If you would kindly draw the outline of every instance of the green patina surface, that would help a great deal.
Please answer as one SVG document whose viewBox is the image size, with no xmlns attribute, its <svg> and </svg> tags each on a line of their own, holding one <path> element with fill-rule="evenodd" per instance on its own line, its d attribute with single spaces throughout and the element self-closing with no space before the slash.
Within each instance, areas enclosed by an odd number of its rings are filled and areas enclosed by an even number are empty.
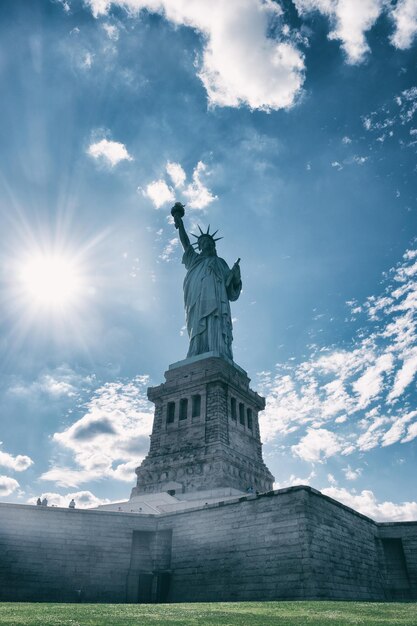
<svg viewBox="0 0 417 626">
<path fill-rule="evenodd" d="M 350 626 L 354 625 L 417 626 L 417 603 L 404 603 L 306 602 L 262 602 L 177 604 L 161 605 L 85 604 L 13 603 L 0 603 L 0 625 L 28 626 L 142 626 L 167 624 L 169 626 L 294 626 Z"/>
</svg>

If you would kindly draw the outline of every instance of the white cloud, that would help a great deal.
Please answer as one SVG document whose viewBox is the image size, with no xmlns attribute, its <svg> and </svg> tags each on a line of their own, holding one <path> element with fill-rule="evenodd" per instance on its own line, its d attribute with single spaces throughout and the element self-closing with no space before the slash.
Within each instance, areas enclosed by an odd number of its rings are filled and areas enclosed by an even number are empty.
<svg viewBox="0 0 417 626">
<path fill-rule="evenodd" d="M 169 262 L 170 261 L 174 252 L 177 248 L 179 245 L 179 241 L 178 237 L 176 237 L 169 240 L 169 241 L 164 248 L 160 256 L 159 257 L 162 261 Z"/>
<path fill-rule="evenodd" d="M 366 428 L 365 432 L 360 435 L 357 439 L 357 446 L 360 451 L 368 451 L 378 446 L 384 433 L 384 429 L 390 422 L 389 418 L 383 416 L 379 416 L 376 410 L 372 410 L 365 420 L 363 420 L 363 427 Z"/>
<path fill-rule="evenodd" d="M 146 396 L 147 377 L 139 376 L 128 382 L 120 382 L 108 383 L 99 388 L 86 406 L 87 412 L 63 432 L 55 433 L 52 440 L 73 454 L 76 467 L 54 466 L 42 475 L 41 479 L 55 482 L 61 486 L 74 487 L 94 479 L 111 478 L 128 482 L 134 482 L 134 468 L 141 462 L 148 450 L 149 438 L 153 417 Z"/>
<path fill-rule="evenodd" d="M 70 502 L 74 498 L 76 508 L 94 508 L 100 505 L 111 503 L 111 500 L 97 497 L 90 491 L 84 491 L 70 492 L 64 495 L 54 492 L 42 492 L 39 497 L 42 501 L 46 497 L 49 506 L 54 506 L 68 508 Z M 28 498 L 28 504 L 36 505 L 37 501 L 37 497 Z"/>
<path fill-rule="evenodd" d="M 276 374 L 265 372 L 259 375 L 261 389 L 267 397 L 266 411 L 261 416 L 261 427 L 263 440 L 272 440 L 278 433 L 283 435 L 292 433 L 305 425 L 326 422 L 342 417 L 344 423 L 346 415 L 354 411 L 357 400 L 348 389 L 348 380 L 373 358 L 367 346 L 350 351 L 336 350 L 315 354 L 309 360 L 297 366 L 291 363 L 278 367 Z M 322 383 L 326 378 L 328 383 Z"/>
<path fill-rule="evenodd" d="M 335 434 L 328 430 L 321 428 L 316 429 L 308 428 L 307 433 L 304 437 L 302 437 L 297 445 L 292 446 L 293 453 L 306 461 L 313 462 L 319 462 L 336 454 L 341 451 L 342 446 L 338 438 Z"/>
<path fill-rule="evenodd" d="M 100 476 L 92 475 L 91 471 L 76 470 L 63 466 L 65 467 L 54 467 L 41 475 L 41 480 L 53 482 L 60 487 L 76 487 L 89 481 L 92 477 L 96 478 L 100 478 Z"/>
<path fill-rule="evenodd" d="M 187 207 L 191 209 L 204 209 L 216 199 L 204 182 L 203 178 L 209 174 L 206 164 L 201 161 L 199 161 L 193 171 L 192 180 L 189 184 L 185 185 L 186 179 L 186 175 L 181 165 L 175 162 L 168 162 L 166 168 L 167 173 L 172 181 L 175 188 L 179 190 L 187 203 Z M 173 188 L 167 184 L 164 179 L 158 179 L 148 184 L 145 189 L 139 188 L 143 195 L 150 198 L 156 209 L 168 203 L 173 203 L 176 198 Z"/>
<path fill-rule="evenodd" d="M 358 479 L 362 473 L 362 468 L 352 469 L 349 464 L 346 468 L 342 468 L 346 479 L 350 481 L 353 481 Z"/>
<path fill-rule="evenodd" d="M 369 117 L 365 117 L 363 120 L 363 124 L 365 129 L 369 131 L 372 127 L 372 119 Z"/>
<path fill-rule="evenodd" d="M 316 473 L 314 469 L 313 469 L 308 476 L 304 477 L 300 477 L 292 473 L 287 479 L 282 480 L 282 482 L 274 482 L 274 489 L 278 489 L 288 487 L 300 485 L 311 485 L 312 481 L 316 478 Z"/>
<path fill-rule="evenodd" d="M 52 396 L 68 396 L 70 397 L 76 395 L 75 389 L 72 384 L 64 381 L 55 379 L 53 376 L 48 375 L 44 375 L 40 383 L 42 390 Z"/>
<path fill-rule="evenodd" d="M 311 415 L 314 411 L 315 399 L 315 389 L 310 389 L 306 386 L 303 390 L 303 395 L 300 394 L 290 374 L 286 374 L 280 371 L 276 376 L 268 372 L 263 372 L 257 375 L 260 381 L 260 391 L 267 396 L 266 410 L 260 414 L 260 421 L 261 437 L 264 442 L 272 441 L 277 434 L 286 435 L 297 429 L 299 423 L 306 423 L 311 419 Z"/>
<path fill-rule="evenodd" d="M 380 107 L 363 118 L 364 125 L 367 131 L 374 134 L 374 139 L 378 145 L 379 150 L 386 140 L 392 145 L 395 143 L 400 146 L 401 150 L 405 148 L 411 150 L 414 154 L 417 144 L 414 129 L 409 127 L 414 121 L 414 117 L 417 111 L 417 87 L 415 86 L 403 91 L 394 98 L 390 98 Z M 402 192 L 398 188 L 395 192 L 395 197 L 399 198 Z M 411 210 L 410 206 L 406 206 L 407 211 Z"/>
<path fill-rule="evenodd" d="M 113 167 L 123 160 L 132 161 L 133 159 L 127 150 L 124 144 L 122 143 L 105 139 L 100 140 L 100 141 L 93 143 L 88 147 L 87 152 L 90 156 L 96 159 L 102 159 Z"/>
<path fill-rule="evenodd" d="M 328 481 L 332 486 L 337 485 L 337 481 L 334 476 L 333 474 L 329 473 L 327 475 L 327 479 Z"/>
<path fill-rule="evenodd" d="M 198 67 L 197 73 L 207 92 L 210 106 L 234 106 L 246 105 L 253 109 L 269 110 L 290 107 L 295 103 L 304 79 L 304 62 L 302 54 L 288 38 L 288 31 L 283 23 L 283 14 L 278 4 L 269 0 L 240 0 L 238 10 L 233 2 L 197 0 L 115 0 L 86 0 L 95 17 L 106 15 L 112 5 L 123 7 L 133 15 L 143 10 L 164 15 L 166 19 L 177 25 L 188 26 L 202 33 L 204 40 L 203 56 L 195 61 Z M 271 24 L 281 26 L 282 35 L 280 39 L 269 36 Z"/>
<path fill-rule="evenodd" d="M 351 162 L 359 165 L 363 165 L 368 159 L 369 157 L 354 155 L 351 160 Z"/>
<path fill-rule="evenodd" d="M 184 170 L 180 164 L 175 162 L 167 162 L 166 170 L 172 181 L 175 187 L 181 187 L 184 185 L 186 178 L 186 174 Z"/>
<path fill-rule="evenodd" d="M 18 481 L 10 477 L 4 475 L 0 475 L 0 497 L 4 497 L 11 494 L 19 488 L 19 484 Z"/>
<path fill-rule="evenodd" d="M 388 402 L 390 402 L 402 395 L 405 390 L 415 377 L 417 370 L 417 348 L 411 349 L 410 353 L 405 355 L 402 367 L 397 371 L 392 390 L 391 391 L 388 396 Z"/>
<path fill-rule="evenodd" d="M 386 446 L 391 445 L 398 442 L 403 436 L 405 432 L 407 424 L 417 416 L 417 411 L 413 411 L 405 414 L 400 417 L 396 416 L 390 429 L 384 433 L 381 440 L 382 442 L 382 446 Z"/>
<path fill-rule="evenodd" d="M 348 62 L 353 64 L 362 62 L 369 49 L 365 34 L 371 29 L 382 14 L 387 13 L 394 24 L 394 31 L 390 38 L 391 44 L 400 49 L 406 49 L 412 46 L 417 33 L 417 0 L 399 0 L 394 6 L 385 0 L 294 0 L 297 10 L 301 16 L 316 11 L 329 18 L 332 29 L 328 36 L 331 40 L 340 40 L 347 57 Z"/>
<path fill-rule="evenodd" d="M 202 181 L 202 177 L 207 171 L 207 166 L 200 160 L 193 172 L 192 181 L 183 192 L 184 196 L 188 199 L 188 207 L 196 209 L 202 209 L 212 203 L 216 198 L 210 191 Z"/>
<path fill-rule="evenodd" d="M 135 458 L 135 460 L 129 461 L 125 463 L 121 463 L 115 468 L 113 473 L 113 477 L 121 481 L 131 483 L 135 476 L 135 470 L 138 466 L 138 462 Z"/>
<path fill-rule="evenodd" d="M 91 8 L 94 16 L 96 17 L 99 15 L 107 13 L 109 9 L 111 2 L 111 0 L 86 0 L 85 4 L 88 4 Z"/>
<path fill-rule="evenodd" d="M 57 0 L 62 6 L 63 10 L 67 13 L 69 13 L 71 9 L 70 5 L 69 0 Z"/>
<path fill-rule="evenodd" d="M 411 46 L 417 33 L 417 0 L 398 0 L 396 6 L 392 9 L 391 16 L 395 26 L 395 30 L 391 38 L 391 41 L 395 47 L 402 49 L 406 49 Z"/>
<path fill-rule="evenodd" d="M 119 37 L 119 30 L 115 25 L 107 23 L 103 23 L 103 29 L 104 29 L 108 37 L 113 41 L 117 41 Z"/>
<path fill-rule="evenodd" d="M 27 469 L 33 464 L 33 460 L 28 456 L 19 454 L 15 456 L 6 452 L 0 451 L 0 466 L 19 472 L 25 471 Z"/>
<path fill-rule="evenodd" d="M 417 421 L 407 427 L 407 433 L 405 437 L 401 439 L 401 443 L 407 443 L 411 441 L 417 437 Z"/>
<path fill-rule="evenodd" d="M 92 67 L 93 63 L 94 55 L 89 52 L 86 52 L 82 58 L 81 63 L 81 67 L 86 68 L 84 69 L 89 69 Z"/>
<path fill-rule="evenodd" d="M 369 157 L 355 155 L 345 159 L 341 162 L 336 160 L 331 162 L 331 167 L 336 169 L 339 171 L 343 170 L 345 166 L 354 165 L 362 165 L 367 162 Z"/>
<path fill-rule="evenodd" d="M 145 197 L 149 197 L 152 202 L 157 209 L 168 203 L 172 203 L 175 202 L 175 196 L 173 190 L 168 186 L 164 180 L 160 179 L 148 184 L 144 190 L 140 189 Z"/>
<path fill-rule="evenodd" d="M 384 354 L 376 359 L 375 363 L 368 367 L 359 379 L 353 383 L 353 388 L 359 397 L 358 407 L 359 409 L 367 407 L 371 400 L 377 396 L 383 390 L 383 375 L 392 370 L 394 362 L 392 354 L 388 353 L 389 354 Z"/>
<path fill-rule="evenodd" d="M 26 382 L 19 379 L 15 380 L 8 390 L 9 394 L 31 398 L 30 397 L 46 395 L 53 400 L 58 400 L 65 397 L 72 398 L 76 397 L 82 389 L 89 388 L 95 378 L 92 375 L 84 376 L 76 372 L 65 363 L 54 369 L 40 373 L 37 380 Z"/>
<path fill-rule="evenodd" d="M 342 350 L 336 346 L 314 346 L 308 359 L 297 364 L 293 361 L 277 364 L 276 372 L 263 372 L 258 375 L 259 385 L 267 400 L 266 410 L 260 417 L 263 441 L 274 441 L 278 435 L 282 446 L 286 437 L 294 455 L 313 462 L 337 452 L 343 455 L 351 454 L 355 451 L 366 452 L 378 447 L 410 442 L 417 436 L 416 415 L 408 407 L 415 407 L 415 380 L 417 376 L 417 250 L 407 250 L 400 264 L 387 273 L 385 290 L 378 296 L 370 296 L 363 305 L 351 303 L 358 315 L 365 317 L 366 323 L 361 319 L 361 332 L 353 336 L 350 346 Z M 320 431 L 325 431 L 323 440 L 319 435 Z"/>
<path fill-rule="evenodd" d="M 354 492 L 349 492 L 346 488 L 330 487 L 322 490 L 322 493 L 329 496 L 362 513 L 377 521 L 408 521 L 417 520 L 417 502 L 411 501 L 398 504 L 388 501 L 378 502 L 373 492 L 369 490 L 365 490 L 358 494 Z"/>
<path fill-rule="evenodd" d="M 353 64 L 361 62 L 370 48 L 366 40 L 365 33 L 370 30 L 384 9 L 385 0 L 294 0 L 296 8 L 301 15 L 314 11 L 318 11 L 327 17 L 330 21 L 332 29 L 328 36 L 330 40 L 340 40 L 347 57 L 348 62 Z"/>
</svg>

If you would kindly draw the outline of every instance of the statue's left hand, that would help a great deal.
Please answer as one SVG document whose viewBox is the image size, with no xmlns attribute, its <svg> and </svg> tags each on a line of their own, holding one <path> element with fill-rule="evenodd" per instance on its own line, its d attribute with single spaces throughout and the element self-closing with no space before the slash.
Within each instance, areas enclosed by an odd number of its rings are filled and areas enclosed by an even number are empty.
<svg viewBox="0 0 417 626">
<path fill-rule="evenodd" d="M 231 279 L 235 285 L 241 281 L 241 274 L 240 267 L 239 262 L 240 264 L 240 257 L 235 263 L 232 268 L 231 271 Z"/>
<path fill-rule="evenodd" d="M 239 282 L 241 279 L 241 274 L 240 267 L 239 265 L 235 265 L 233 270 L 234 274 L 234 276 L 235 282 Z"/>
</svg>

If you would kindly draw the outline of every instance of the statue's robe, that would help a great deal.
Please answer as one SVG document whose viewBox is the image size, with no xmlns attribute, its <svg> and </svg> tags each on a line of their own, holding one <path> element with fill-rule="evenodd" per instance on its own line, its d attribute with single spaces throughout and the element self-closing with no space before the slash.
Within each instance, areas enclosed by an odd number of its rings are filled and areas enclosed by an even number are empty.
<svg viewBox="0 0 417 626">
<path fill-rule="evenodd" d="M 184 296 L 187 328 L 190 340 L 187 357 L 193 356 L 213 351 L 220 356 L 233 360 L 232 349 L 232 321 L 229 301 L 237 300 L 241 291 L 242 283 L 235 284 L 232 280 L 227 285 L 230 269 L 225 261 L 217 256 L 207 256 L 196 252 L 191 245 L 185 250 L 182 261 L 187 270 L 184 282 Z"/>
</svg>

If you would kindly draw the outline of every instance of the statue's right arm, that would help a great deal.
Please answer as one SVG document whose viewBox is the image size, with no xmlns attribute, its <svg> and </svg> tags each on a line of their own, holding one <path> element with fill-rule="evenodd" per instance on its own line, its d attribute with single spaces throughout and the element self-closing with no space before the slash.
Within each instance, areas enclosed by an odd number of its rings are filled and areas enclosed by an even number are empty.
<svg viewBox="0 0 417 626">
<path fill-rule="evenodd" d="M 189 238 L 185 230 L 184 224 L 183 223 L 182 218 L 179 217 L 176 221 L 176 227 L 178 228 L 180 240 L 182 245 L 185 251 L 191 245 L 190 242 Z"/>
</svg>

